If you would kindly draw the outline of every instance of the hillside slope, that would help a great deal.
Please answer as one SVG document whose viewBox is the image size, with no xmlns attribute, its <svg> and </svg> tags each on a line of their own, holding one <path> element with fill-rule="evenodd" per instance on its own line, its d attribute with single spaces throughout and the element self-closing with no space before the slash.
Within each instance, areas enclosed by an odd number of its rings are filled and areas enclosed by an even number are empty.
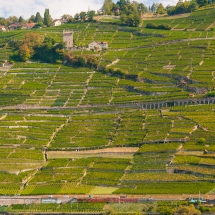
<svg viewBox="0 0 215 215">
<path fill-rule="evenodd" d="M 59 64 L 50 64 L 32 61 L 25 63 L 17 62 L 11 67 L 0 67 L 0 133 L 0 194 L 18 194 L 25 195 L 48 194 L 85 194 L 90 193 L 101 194 L 178 194 L 215 193 L 214 181 L 215 153 L 214 98 L 206 98 L 206 92 L 214 90 L 215 70 L 215 32 L 209 30 L 213 23 L 214 10 L 205 10 L 192 13 L 188 18 L 143 21 L 143 26 L 149 22 L 164 23 L 172 25 L 172 30 L 161 30 L 147 29 L 143 27 L 134 28 L 108 23 L 80 23 L 66 24 L 59 27 L 35 30 L 35 32 L 55 38 L 58 42 L 62 41 L 62 29 L 74 29 L 76 45 L 82 47 L 93 41 L 107 41 L 110 48 L 103 52 L 94 52 L 78 49 L 74 52 L 78 55 L 88 54 L 100 56 L 100 67 L 108 67 L 112 73 L 103 73 L 85 68 L 74 68 Z M 0 34 L 0 58 L 5 61 L 15 51 L 8 43 L 12 40 L 22 40 L 27 31 L 15 31 Z M 113 73 L 120 69 L 124 75 Z M 187 31 L 175 31 L 186 27 Z"/>
</svg>

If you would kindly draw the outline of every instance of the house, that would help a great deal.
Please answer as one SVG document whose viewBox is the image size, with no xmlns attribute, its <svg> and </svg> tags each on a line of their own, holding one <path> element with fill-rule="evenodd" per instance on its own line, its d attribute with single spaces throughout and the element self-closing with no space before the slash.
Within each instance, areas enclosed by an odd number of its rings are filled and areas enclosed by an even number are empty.
<svg viewBox="0 0 215 215">
<path fill-rule="evenodd" d="M 52 26 L 60 26 L 62 23 L 63 22 L 59 19 L 55 20 L 54 20 L 52 24 Z"/>
<path fill-rule="evenodd" d="M 6 30 L 5 26 L 0 26 L 0 32 L 5 32 Z"/>
<path fill-rule="evenodd" d="M 95 41 L 93 41 L 93 42 L 88 44 L 88 49 L 91 50 L 96 50 L 100 51 L 101 50 L 101 46 L 99 45 L 100 44 Z"/>
<path fill-rule="evenodd" d="M 28 24 L 23 24 L 21 28 L 24 29 L 31 29 L 37 24 L 33 23 L 26 23 Z"/>
<path fill-rule="evenodd" d="M 66 49 L 69 50 L 70 50 L 74 47 L 73 36 L 73 31 L 68 31 L 64 30 L 63 33 L 63 41 L 66 45 Z"/>
<path fill-rule="evenodd" d="M 105 48 L 105 49 L 108 48 L 108 43 L 106 42 L 99 42 L 93 41 L 93 42 L 88 44 L 88 50 L 93 50 L 100 51 Z"/>
<path fill-rule="evenodd" d="M 102 48 L 108 48 L 108 42 L 101 42 L 99 43 Z"/>
<path fill-rule="evenodd" d="M 18 24 L 11 24 L 9 27 L 10 30 L 16 30 L 18 28 Z"/>
</svg>

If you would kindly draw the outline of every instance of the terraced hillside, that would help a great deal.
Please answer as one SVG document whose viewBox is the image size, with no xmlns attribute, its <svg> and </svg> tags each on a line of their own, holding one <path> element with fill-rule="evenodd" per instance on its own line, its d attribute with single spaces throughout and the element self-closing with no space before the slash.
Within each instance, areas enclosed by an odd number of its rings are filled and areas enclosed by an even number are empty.
<svg viewBox="0 0 215 215">
<path fill-rule="evenodd" d="M 110 72 L 104 73 L 84 68 L 74 68 L 59 64 L 50 64 L 34 62 L 21 63 L 17 62 L 12 66 L 0 67 L 0 180 L 0 194 L 19 194 L 23 195 L 46 194 L 195 194 L 199 192 L 213 194 L 215 190 L 215 123 L 215 98 L 207 97 L 206 93 L 214 90 L 215 72 L 215 32 L 209 29 L 213 26 L 215 13 L 214 9 L 193 12 L 188 18 L 177 19 L 151 20 L 143 21 L 142 27 L 134 28 L 108 23 L 81 23 L 67 24 L 59 27 L 35 30 L 43 35 L 48 35 L 60 42 L 62 38 L 62 29 L 74 29 L 76 46 L 84 46 L 93 41 L 108 41 L 110 48 L 101 53 L 77 49 L 75 54 L 92 54 L 100 57 L 100 67 L 110 68 Z M 10 40 L 21 40 L 27 31 L 15 31 L 0 34 L 0 60 L 7 60 L 14 50 L 10 45 Z M 172 30 L 154 30 L 145 28 L 146 22 L 168 23 L 172 26 Z M 125 75 L 116 74 L 112 71 L 120 69 Z M 177 28 L 188 30 L 176 31 Z"/>
</svg>

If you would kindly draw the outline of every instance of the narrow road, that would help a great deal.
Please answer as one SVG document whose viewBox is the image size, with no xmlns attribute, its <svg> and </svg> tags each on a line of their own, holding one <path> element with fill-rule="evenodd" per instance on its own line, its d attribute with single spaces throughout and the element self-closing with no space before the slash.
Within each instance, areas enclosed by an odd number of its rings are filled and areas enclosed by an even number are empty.
<svg viewBox="0 0 215 215">
<path fill-rule="evenodd" d="M 74 198 L 85 199 L 89 199 L 89 195 L 71 195 L 73 194 L 65 196 L 66 195 L 51 195 L 51 197 L 47 195 L 24 196 L 0 196 L 0 205 L 8 205 L 8 206 L 12 204 L 30 204 L 34 203 L 38 204 L 41 203 L 42 199 L 53 199 L 53 200 L 57 199 L 58 201 L 59 202 L 66 203 L 70 200 Z M 173 195 L 175 194 L 150 194 L 147 195 L 126 195 L 126 198 L 123 198 L 124 201 L 127 198 L 146 200 L 146 201 L 150 199 L 150 201 L 174 201 L 172 200 L 179 201 L 188 199 L 191 195 L 189 194 Z M 120 199 L 122 195 L 93 195 L 93 198 L 105 199 L 110 198 L 115 198 Z M 210 200 L 214 201 L 215 197 L 215 195 L 203 194 L 200 196 L 204 199 Z M 196 194 L 191 196 L 194 198 L 199 198 L 199 194 Z"/>
<path fill-rule="evenodd" d="M 69 106 L 66 107 L 62 106 L 61 107 L 57 106 L 49 106 L 29 105 L 21 104 L 13 106 L 10 106 L 0 107 L 0 110 L 15 110 L 13 109 L 20 110 L 73 110 L 87 108 L 107 107 L 129 108 L 149 109 L 160 109 L 158 105 L 162 104 L 167 106 L 162 106 L 165 108 L 166 107 L 171 107 L 167 105 L 170 104 L 171 102 L 171 106 L 181 106 L 188 105 L 189 101 L 190 102 L 194 105 L 210 104 L 214 104 L 215 102 L 215 97 L 211 97 L 209 98 L 200 98 L 202 99 L 188 98 L 175 100 L 161 101 L 155 101 L 139 102 L 121 103 L 103 104 L 89 105 Z M 203 103 L 207 101 L 207 102 L 211 101 L 209 102 L 211 103 Z M 152 105 L 149 108 L 148 105 Z M 178 104 L 179 103 L 184 103 L 182 104 Z M 142 107 L 147 106 L 144 108 Z M 173 104 L 176 103 L 178 103 L 177 104 Z"/>
</svg>

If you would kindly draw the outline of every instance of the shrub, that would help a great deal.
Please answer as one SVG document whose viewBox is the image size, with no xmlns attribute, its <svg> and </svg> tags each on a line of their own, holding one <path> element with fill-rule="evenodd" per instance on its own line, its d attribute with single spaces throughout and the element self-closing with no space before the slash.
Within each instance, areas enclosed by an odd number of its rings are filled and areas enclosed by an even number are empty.
<svg viewBox="0 0 215 215">
<path fill-rule="evenodd" d="M 160 207 L 159 207 L 158 211 L 159 211 L 161 215 L 172 215 L 173 213 L 173 209 L 169 208 L 171 207 L 166 206 L 162 206 Z"/>
<path fill-rule="evenodd" d="M 215 97 L 215 91 L 210 91 L 212 92 L 208 92 L 206 95 L 206 97 Z"/>
<path fill-rule="evenodd" d="M 107 215 L 113 215 L 114 214 L 114 210 L 111 206 L 107 205 L 105 205 L 104 209 L 104 213 L 102 214 Z"/>
<path fill-rule="evenodd" d="M 199 144 L 205 144 L 206 142 L 207 141 L 203 138 L 198 138 L 200 139 L 196 142 Z"/>
<path fill-rule="evenodd" d="M 177 209 L 175 214 L 180 215 L 200 215 L 201 213 L 199 210 L 195 209 L 194 205 L 189 205 L 191 206 L 181 206 Z"/>
<path fill-rule="evenodd" d="M 153 23 L 147 23 L 146 28 L 153 29 L 169 30 L 171 29 L 171 26 L 167 24 L 161 24 L 157 25 Z"/>
<path fill-rule="evenodd" d="M 79 56 L 72 54 L 67 54 L 64 59 L 65 63 L 65 64 L 75 67 L 87 67 L 93 69 L 97 69 L 98 63 L 99 63 L 97 57 L 85 55 Z"/>
</svg>

